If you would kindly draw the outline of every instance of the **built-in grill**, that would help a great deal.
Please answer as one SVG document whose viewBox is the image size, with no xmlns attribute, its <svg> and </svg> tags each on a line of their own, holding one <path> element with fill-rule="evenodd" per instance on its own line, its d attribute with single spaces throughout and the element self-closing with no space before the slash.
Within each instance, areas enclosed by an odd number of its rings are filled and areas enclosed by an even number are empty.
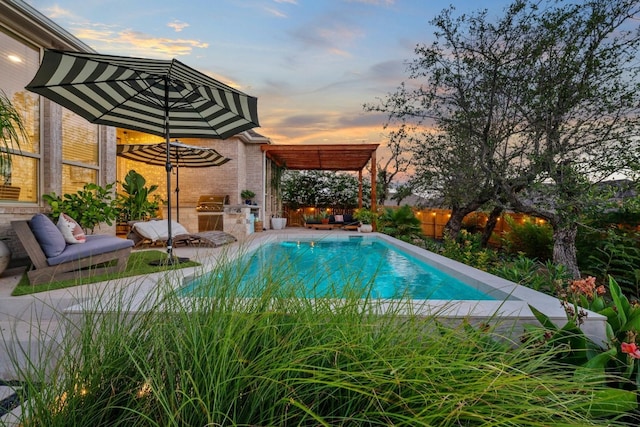
<svg viewBox="0 0 640 427">
<path fill-rule="evenodd" d="M 223 230 L 223 223 L 224 205 L 229 203 L 229 196 L 209 195 L 200 195 L 196 209 L 198 213 L 198 231 Z"/>
<path fill-rule="evenodd" d="M 198 200 L 198 203 L 195 209 L 199 212 L 224 212 L 224 205 L 229 203 L 229 196 L 205 195 L 201 195 Z"/>
</svg>

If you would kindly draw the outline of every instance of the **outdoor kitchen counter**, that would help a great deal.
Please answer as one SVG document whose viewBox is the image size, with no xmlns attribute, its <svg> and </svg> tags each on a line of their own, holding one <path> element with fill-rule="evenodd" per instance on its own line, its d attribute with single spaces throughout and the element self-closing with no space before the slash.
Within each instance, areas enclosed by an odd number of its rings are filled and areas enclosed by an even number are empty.
<svg viewBox="0 0 640 427">
<path fill-rule="evenodd" d="M 225 205 L 223 218 L 224 222 L 224 231 L 229 233 L 240 239 L 240 238 L 248 236 L 254 232 L 254 222 L 256 218 L 260 218 L 260 211 L 261 207 L 257 205 L 252 205 L 242 204 L 240 205 Z"/>
</svg>

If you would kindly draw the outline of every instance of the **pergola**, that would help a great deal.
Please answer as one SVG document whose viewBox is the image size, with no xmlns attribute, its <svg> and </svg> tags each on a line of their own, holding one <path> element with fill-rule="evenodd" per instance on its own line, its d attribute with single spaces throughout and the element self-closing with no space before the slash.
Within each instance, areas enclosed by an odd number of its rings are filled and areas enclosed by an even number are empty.
<svg viewBox="0 0 640 427">
<path fill-rule="evenodd" d="M 376 210 L 376 150 L 380 144 L 337 144 L 315 145 L 279 145 L 265 144 L 260 146 L 268 158 L 278 166 L 293 170 L 319 170 L 342 171 L 357 171 L 359 175 L 359 207 L 362 207 L 362 171 L 371 160 L 371 209 Z"/>
</svg>

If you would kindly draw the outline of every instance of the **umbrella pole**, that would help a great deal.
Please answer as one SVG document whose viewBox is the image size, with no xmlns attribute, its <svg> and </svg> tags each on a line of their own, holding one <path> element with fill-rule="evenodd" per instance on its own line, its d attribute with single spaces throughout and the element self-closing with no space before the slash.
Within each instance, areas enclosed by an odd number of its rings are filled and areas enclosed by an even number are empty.
<svg viewBox="0 0 640 427">
<path fill-rule="evenodd" d="M 173 243 L 171 218 L 172 214 L 171 199 L 171 175 L 172 167 L 170 153 L 169 105 L 168 106 L 169 98 L 169 91 L 168 86 L 169 84 L 168 77 L 164 77 L 165 97 L 164 101 L 165 107 L 165 117 L 164 117 L 166 144 L 166 170 L 167 192 L 168 199 L 167 210 L 168 230 L 167 251 L 169 263 L 172 261 L 173 255 Z"/>
<path fill-rule="evenodd" d="M 168 233 L 167 248 L 167 259 L 158 263 L 151 262 L 155 264 L 172 265 L 189 261 L 189 258 L 179 258 L 173 256 L 172 216 L 171 199 L 171 174 L 172 168 L 170 148 L 170 138 L 169 105 L 169 82 L 168 77 L 165 76 L 165 119 L 166 153 L 166 167 L 167 194 L 168 198 L 167 205 L 167 229 Z"/>
<path fill-rule="evenodd" d="M 176 148 L 175 156 L 176 158 L 176 186 L 175 190 L 176 196 L 176 220 L 178 223 L 180 222 L 179 217 L 179 190 L 180 192 L 179 185 L 179 164 L 180 162 L 178 149 Z"/>
<path fill-rule="evenodd" d="M 176 220 L 178 223 L 180 222 L 179 217 L 179 190 L 180 192 L 179 185 L 179 166 L 180 165 L 176 164 L 176 186 L 175 190 L 176 196 Z"/>
</svg>

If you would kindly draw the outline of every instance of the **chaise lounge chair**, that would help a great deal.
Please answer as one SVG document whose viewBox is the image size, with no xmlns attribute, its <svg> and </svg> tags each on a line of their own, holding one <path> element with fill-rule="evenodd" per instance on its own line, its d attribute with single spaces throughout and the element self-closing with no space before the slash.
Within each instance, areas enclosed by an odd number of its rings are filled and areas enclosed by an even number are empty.
<svg viewBox="0 0 640 427">
<path fill-rule="evenodd" d="M 196 233 L 189 233 L 187 229 L 177 222 L 172 221 L 171 225 L 174 246 L 182 246 L 217 247 L 237 241 L 236 237 L 228 233 L 221 231 L 207 231 Z M 131 230 L 127 238 L 133 241 L 136 247 L 148 245 L 165 245 L 168 239 L 168 227 L 167 220 L 153 220 L 149 221 L 137 222 L 132 225 Z"/>
</svg>

